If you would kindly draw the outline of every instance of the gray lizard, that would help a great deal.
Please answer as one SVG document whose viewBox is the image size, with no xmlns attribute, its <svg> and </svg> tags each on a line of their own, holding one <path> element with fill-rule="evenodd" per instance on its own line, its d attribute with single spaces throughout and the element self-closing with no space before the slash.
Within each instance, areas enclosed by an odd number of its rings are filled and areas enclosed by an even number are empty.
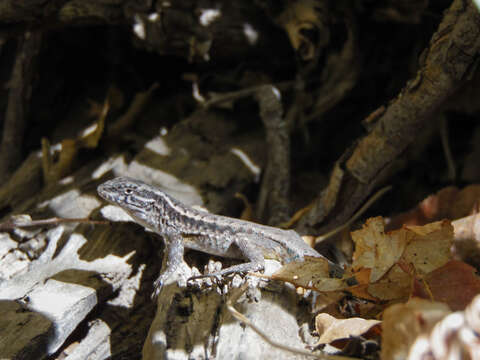
<svg viewBox="0 0 480 360">
<path fill-rule="evenodd" d="M 158 234 L 162 235 L 166 243 L 166 260 L 165 269 L 155 282 L 155 294 L 157 295 L 166 281 L 176 270 L 183 260 L 184 248 L 194 249 L 209 254 L 238 259 L 246 259 L 248 262 L 232 266 L 207 276 L 215 276 L 264 270 L 264 258 L 279 260 L 282 264 L 297 261 L 303 261 L 305 256 L 325 258 L 306 243 L 294 230 L 284 230 L 247 221 L 213 214 L 195 209 L 181 203 L 157 188 L 140 181 L 124 177 L 119 177 L 108 181 L 98 186 L 98 192 L 101 197 L 109 202 L 122 208 L 139 224 Z M 328 260 L 330 276 L 340 278 L 344 271 L 342 267 Z"/>
</svg>

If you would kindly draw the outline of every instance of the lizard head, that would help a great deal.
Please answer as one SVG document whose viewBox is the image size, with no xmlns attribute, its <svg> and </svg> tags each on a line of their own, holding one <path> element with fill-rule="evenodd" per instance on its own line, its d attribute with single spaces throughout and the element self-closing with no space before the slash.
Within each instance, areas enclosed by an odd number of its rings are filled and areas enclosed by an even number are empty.
<svg viewBox="0 0 480 360">
<path fill-rule="evenodd" d="M 154 205 L 158 197 L 159 190 L 143 182 L 125 177 L 119 177 L 108 181 L 98 186 L 97 191 L 101 197 L 111 203 L 120 207 L 124 210 L 137 222 L 149 228 L 153 226 L 152 216 L 154 212 Z"/>
</svg>

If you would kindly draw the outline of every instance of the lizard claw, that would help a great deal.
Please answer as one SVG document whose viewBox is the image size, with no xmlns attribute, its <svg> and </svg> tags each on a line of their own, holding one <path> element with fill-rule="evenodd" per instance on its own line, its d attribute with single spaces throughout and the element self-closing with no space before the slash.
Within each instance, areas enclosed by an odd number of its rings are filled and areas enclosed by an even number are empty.
<svg viewBox="0 0 480 360">
<path fill-rule="evenodd" d="M 165 285 L 170 284 L 174 279 L 175 281 L 175 276 L 171 276 L 173 274 L 163 273 L 155 280 L 153 284 L 154 290 L 151 297 L 154 300 L 159 296 L 163 289 Z"/>
<path fill-rule="evenodd" d="M 206 274 L 194 276 L 190 277 L 187 281 L 190 281 L 202 279 L 208 280 L 206 279 L 211 279 L 211 283 L 207 283 L 207 286 L 211 286 L 214 284 L 220 287 L 222 285 L 225 283 L 225 277 L 221 274 L 216 273 L 212 273 L 210 274 Z"/>
<path fill-rule="evenodd" d="M 151 297 L 152 300 L 156 300 L 156 299 L 160 294 L 162 290 L 164 283 L 165 282 L 161 275 L 154 281 L 153 285 L 154 289 L 152 294 Z"/>
<path fill-rule="evenodd" d="M 211 278 L 215 279 L 216 281 L 220 281 L 222 280 L 222 276 L 214 273 L 212 274 L 204 274 L 190 277 L 187 281 L 191 281 L 200 279 Z"/>
</svg>

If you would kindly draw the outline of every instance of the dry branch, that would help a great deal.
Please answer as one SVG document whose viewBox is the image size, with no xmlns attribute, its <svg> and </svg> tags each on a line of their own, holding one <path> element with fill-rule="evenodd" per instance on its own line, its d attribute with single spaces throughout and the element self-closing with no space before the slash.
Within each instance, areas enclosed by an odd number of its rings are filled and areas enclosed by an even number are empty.
<svg viewBox="0 0 480 360">
<path fill-rule="evenodd" d="M 432 116 L 441 109 L 446 100 L 451 96 L 465 83 L 474 67 L 477 55 L 480 50 L 480 14 L 472 1 L 455 0 L 445 15 L 437 31 L 433 36 L 421 59 L 417 76 L 408 83 L 391 103 L 373 127 L 369 134 L 359 141 L 345 162 L 346 172 L 336 206 L 326 217 L 318 216 L 319 212 L 311 211 L 300 221 L 299 228 L 303 231 L 314 228 L 317 232 L 322 233 L 346 221 L 368 196 L 370 192 L 384 180 L 389 165 L 411 144 L 427 122 L 433 120 Z"/>
</svg>

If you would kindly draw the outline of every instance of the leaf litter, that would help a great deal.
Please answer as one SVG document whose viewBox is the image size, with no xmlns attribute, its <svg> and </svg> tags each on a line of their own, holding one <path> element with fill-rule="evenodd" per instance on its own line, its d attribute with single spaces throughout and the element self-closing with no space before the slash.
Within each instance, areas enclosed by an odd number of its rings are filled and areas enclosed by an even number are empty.
<svg viewBox="0 0 480 360">
<path fill-rule="evenodd" d="M 424 200 L 414 209 L 393 219 L 378 217 L 368 219 L 361 229 L 351 232 L 351 237 L 355 248 L 351 264 L 344 266 L 346 275 L 341 279 L 329 278 L 327 260 L 307 257 L 304 262 L 286 264 L 271 277 L 297 286 L 329 295 L 316 298 L 326 302 L 319 307 L 323 312 L 316 317 L 316 328 L 320 344 L 330 344 L 344 350 L 348 341 L 338 341 L 344 339 L 362 338 L 373 332 L 382 343 L 381 359 L 415 359 L 427 349 L 442 348 L 442 356 L 433 358 L 444 359 L 446 355 L 477 359 L 474 349 L 478 348 L 480 324 L 480 279 L 474 267 L 460 260 L 469 257 L 480 260 L 480 217 L 477 213 L 480 196 L 479 185 L 473 185 L 461 190 L 450 187 L 442 190 Z M 342 294 L 343 298 L 362 299 L 373 306 L 355 306 L 357 312 L 339 311 Z M 457 340 L 455 349 L 438 327 L 450 329 L 450 335 Z M 467 341 L 459 332 L 468 333 L 477 341 Z M 460 319 L 463 325 L 451 325 L 452 321 Z M 399 219 L 406 223 L 399 227 Z M 445 217 L 458 220 L 452 222 Z"/>
</svg>

